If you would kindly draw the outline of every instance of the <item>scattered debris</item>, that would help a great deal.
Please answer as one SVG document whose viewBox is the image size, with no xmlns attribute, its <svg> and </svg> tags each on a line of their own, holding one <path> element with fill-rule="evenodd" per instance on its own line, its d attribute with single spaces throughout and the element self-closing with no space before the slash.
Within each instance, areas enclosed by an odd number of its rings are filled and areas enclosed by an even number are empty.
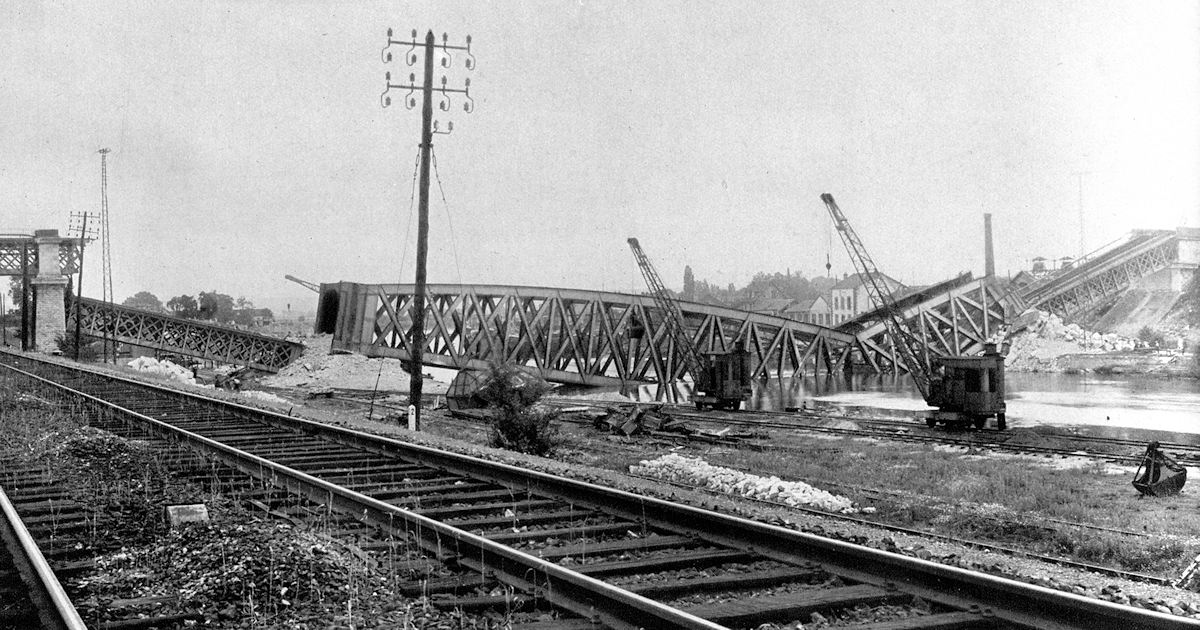
<svg viewBox="0 0 1200 630">
<path fill-rule="evenodd" d="M 564 409 L 561 413 L 579 413 L 592 418 L 594 427 L 598 430 L 624 436 L 645 435 L 669 438 L 683 438 L 714 443 L 727 444 L 738 444 L 741 439 L 753 436 L 730 433 L 730 427 L 713 430 L 696 428 L 683 419 L 675 417 L 664 410 L 664 405 L 660 403 L 651 405 L 619 405 L 607 407 L 604 411 L 586 409 L 575 412 Z"/>
</svg>

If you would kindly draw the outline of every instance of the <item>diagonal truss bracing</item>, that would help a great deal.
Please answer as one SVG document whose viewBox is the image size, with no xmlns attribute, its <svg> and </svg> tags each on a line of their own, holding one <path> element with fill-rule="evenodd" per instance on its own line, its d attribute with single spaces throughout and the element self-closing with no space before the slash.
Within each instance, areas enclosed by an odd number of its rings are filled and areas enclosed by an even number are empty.
<svg viewBox="0 0 1200 630">
<path fill-rule="evenodd" d="M 211 360 L 251 367 L 270 372 L 277 372 L 301 353 L 303 346 L 294 342 L 216 325 L 211 325 L 127 307 L 107 304 L 98 300 L 83 298 L 79 300 L 81 332 L 92 337 L 114 336 L 119 342 Z M 73 301 L 67 310 L 69 331 L 74 327 L 75 309 Z"/>
<path fill-rule="evenodd" d="M 37 274 L 39 261 L 39 249 L 33 237 L 21 236 L 0 236 L 0 275 L 21 275 L 23 268 L 32 274 Z M 79 250 L 76 239 L 65 239 L 59 246 L 59 263 L 62 274 L 72 274 L 77 272 L 79 260 Z"/>
<path fill-rule="evenodd" d="M 1021 297 L 1032 306 L 1055 313 L 1065 319 L 1076 317 L 1117 297 L 1139 279 L 1169 266 L 1177 257 L 1178 239 L 1175 231 L 1142 231 L 1134 233 L 1121 245 L 1085 260 L 1077 261 L 1075 267 L 1059 274 L 1045 282 L 1028 287 L 1023 291 Z"/>
<path fill-rule="evenodd" d="M 944 284 L 946 289 L 937 291 L 918 300 L 901 300 L 903 316 L 909 328 L 922 343 L 926 364 L 931 356 L 976 355 L 983 350 L 983 344 L 990 338 L 995 338 L 1005 325 L 1005 296 L 995 285 L 984 280 L 973 280 L 968 275 Z M 863 362 L 879 371 L 907 370 L 900 361 L 882 322 L 867 320 L 857 337 L 867 352 L 862 357 Z"/>
<path fill-rule="evenodd" d="M 627 386 L 649 383 L 663 384 L 682 380 L 687 368 L 682 349 L 675 346 L 662 313 L 650 296 L 567 289 L 489 285 L 437 285 L 427 286 L 425 364 L 456 369 L 483 369 L 491 362 L 508 362 L 531 367 L 548 381 L 588 385 Z M 842 369 L 857 341 L 853 335 L 789 319 L 700 304 L 680 302 L 685 328 L 701 351 L 727 352 L 742 340 L 755 356 L 755 376 L 827 373 Z M 325 305 L 321 309 L 335 319 L 333 347 L 366 355 L 410 359 L 413 285 L 369 285 L 345 282 L 322 285 L 322 301 L 338 304 L 336 316 Z"/>
</svg>

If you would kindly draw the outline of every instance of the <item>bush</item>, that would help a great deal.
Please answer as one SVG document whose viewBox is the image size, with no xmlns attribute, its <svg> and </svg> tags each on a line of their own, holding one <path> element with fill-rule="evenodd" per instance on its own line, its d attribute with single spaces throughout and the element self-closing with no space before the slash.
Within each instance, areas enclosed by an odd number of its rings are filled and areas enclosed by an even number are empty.
<svg viewBox="0 0 1200 630">
<path fill-rule="evenodd" d="M 558 415 L 558 411 L 534 406 L 551 387 L 543 380 L 514 365 L 494 363 L 488 370 L 478 394 L 496 413 L 492 424 L 491 445 L 528 454 L 548 455 L 555 445 L 557 429 L 553 424 Z"/>
<path fill-rule="evenodd" d="M 1160 347 L 1164 345 L 1165 341 L 1165 335 L 1160 331 L 1155 330 L 1148 326 L 1143 326 L 1137 333 L 1138 339 L 1152 347 Z"/>
<path fill-rule="evenodd" d="M 98 357 L 98 352 L 94 344 L 82 337 L 80 347 L 77 357 L 75 345 L 75 340 L 73 335 L 55 337 L 55 341 L 58 349 L 63 356 L 81 361 L 93 361 Z"/>
</svg>

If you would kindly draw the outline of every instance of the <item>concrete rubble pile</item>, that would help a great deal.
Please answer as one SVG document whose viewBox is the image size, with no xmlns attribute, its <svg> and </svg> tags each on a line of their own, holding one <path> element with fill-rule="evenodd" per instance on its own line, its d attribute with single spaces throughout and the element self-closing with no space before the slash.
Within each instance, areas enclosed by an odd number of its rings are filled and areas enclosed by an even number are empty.
<svg viewBox="0 0 1200 630">
<path fill-rule="evenodd" d="M 859 511 L 850 499 L 821 490 L 799 481 L 784 481 L 775 476 L 763 477 L 727 468 L 712 465 L 699 458 L 690 458 L 673 453 L 652 460 L 642 460 L 639 465 L 630 466 L 630 473 L 669 481 L 702 486 L 713 490 L 745 497 L 782 503 L 794 507 L 801 506 L 812 507 L 832 512 L 851 513 Z"/>
<path fill-rule="evenodd" d="M 1130 351 L 1136 347 L 1136 340 L 1113 333 L 1104 334 L 1086 330 L 1076 324 L 1065 324 L 1058 315 L 1039 311 L 1037 319 L 1024 331 L 1013 338 L 1006 362 L 1007 368 L 1014 371 L 1047 372 L 1062 371 L 1057 358 L 1070 354 L 1093 354 Z"/>
<path fill-rule="evenodd" d="M 196 382 L 193 372 L 189 369 L 167 360 L 157 360 L 151 357 L 143 356 L 135 358 L 127 363 L 127 366 L 138 372 L 171 380 L 189 385 L 207 387 Z"/>
</svg>

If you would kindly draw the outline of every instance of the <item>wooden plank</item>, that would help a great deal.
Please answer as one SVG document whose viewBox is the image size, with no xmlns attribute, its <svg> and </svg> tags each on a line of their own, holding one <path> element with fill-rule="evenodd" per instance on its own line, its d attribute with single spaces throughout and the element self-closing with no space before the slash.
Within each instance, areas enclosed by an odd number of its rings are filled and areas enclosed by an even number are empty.
<svg viewBox="0 0 1200 630">
<path fill-rule="evenodd" d="M 903 619 L 872 623 L 856 626 L 854 630 L 955 630 L 985 628 L 996 628 L 995 618 L 966 612 L 948 613 L 916 616 Z"/>
<path fill-rule="evenodd" d="M 559 547 L 549 547 L 537 550 L 534 555 L 546 560 L 555 560 L 567 557 L 594 557 L 602 555 L 632 551 L 648 551 L 687 547 L 693 547 L 697 544 L 693 539 L 683 536 L 652 536 L 644 538 L 639 538 L 600 542 L 576 544 Z"/>
<path fill-rule="evenodd" d="M 722 625 L 733 626 L 746 626 L 781 620 L 788 620 L 806 616 L 814 612 L 836 608 L 847 608 L 863 604 L 876 605 L 909 598 L 907 594 L 889 591 L 870 585 L 861 584 L 847 587 L 808 590 L 761 597 L 747 597 L 740 600 L 683 608 L 685 612 Z"/>
<path fill-rule="evenodd" d="M 627 590 L 648 598 L 663 600 L 698 592 L 728 591 L 767 588 L 806 579 L 823 572 L 816 570 L 807 570 L 794 567 L 786 567 L 774 570 L 742 573 L 727 573 L 719 575 L 687 579 L 679 579 L 664 583 L 628 586 Z"/>
<path fill-rule="evenodd" d="M 572 539 L 587 537 L 596 537 L 608 534 L 623 534 L 628 531 L 641 531 L 641 525 L 631 522 L 614 523 L 578 526 L 574 527 L 490 534 L 486 536 L 489 540 L 504 544 L 527 540 L 540 540 L 550 538 L 555 538 L 568 541 Z"/>
<path fill-rule="evenodd" d="M 732 550 L 699 550 L 677 552 L 667 557 L 608 562 L 600 562 L 574 567 L 575 572 L 594 577 L 598 577 L 656 571 L 675 570 L 685 568 L 699 568 L 730 563 L 749 563 L 756 557 L 751 553 Z"/>
</svg>

